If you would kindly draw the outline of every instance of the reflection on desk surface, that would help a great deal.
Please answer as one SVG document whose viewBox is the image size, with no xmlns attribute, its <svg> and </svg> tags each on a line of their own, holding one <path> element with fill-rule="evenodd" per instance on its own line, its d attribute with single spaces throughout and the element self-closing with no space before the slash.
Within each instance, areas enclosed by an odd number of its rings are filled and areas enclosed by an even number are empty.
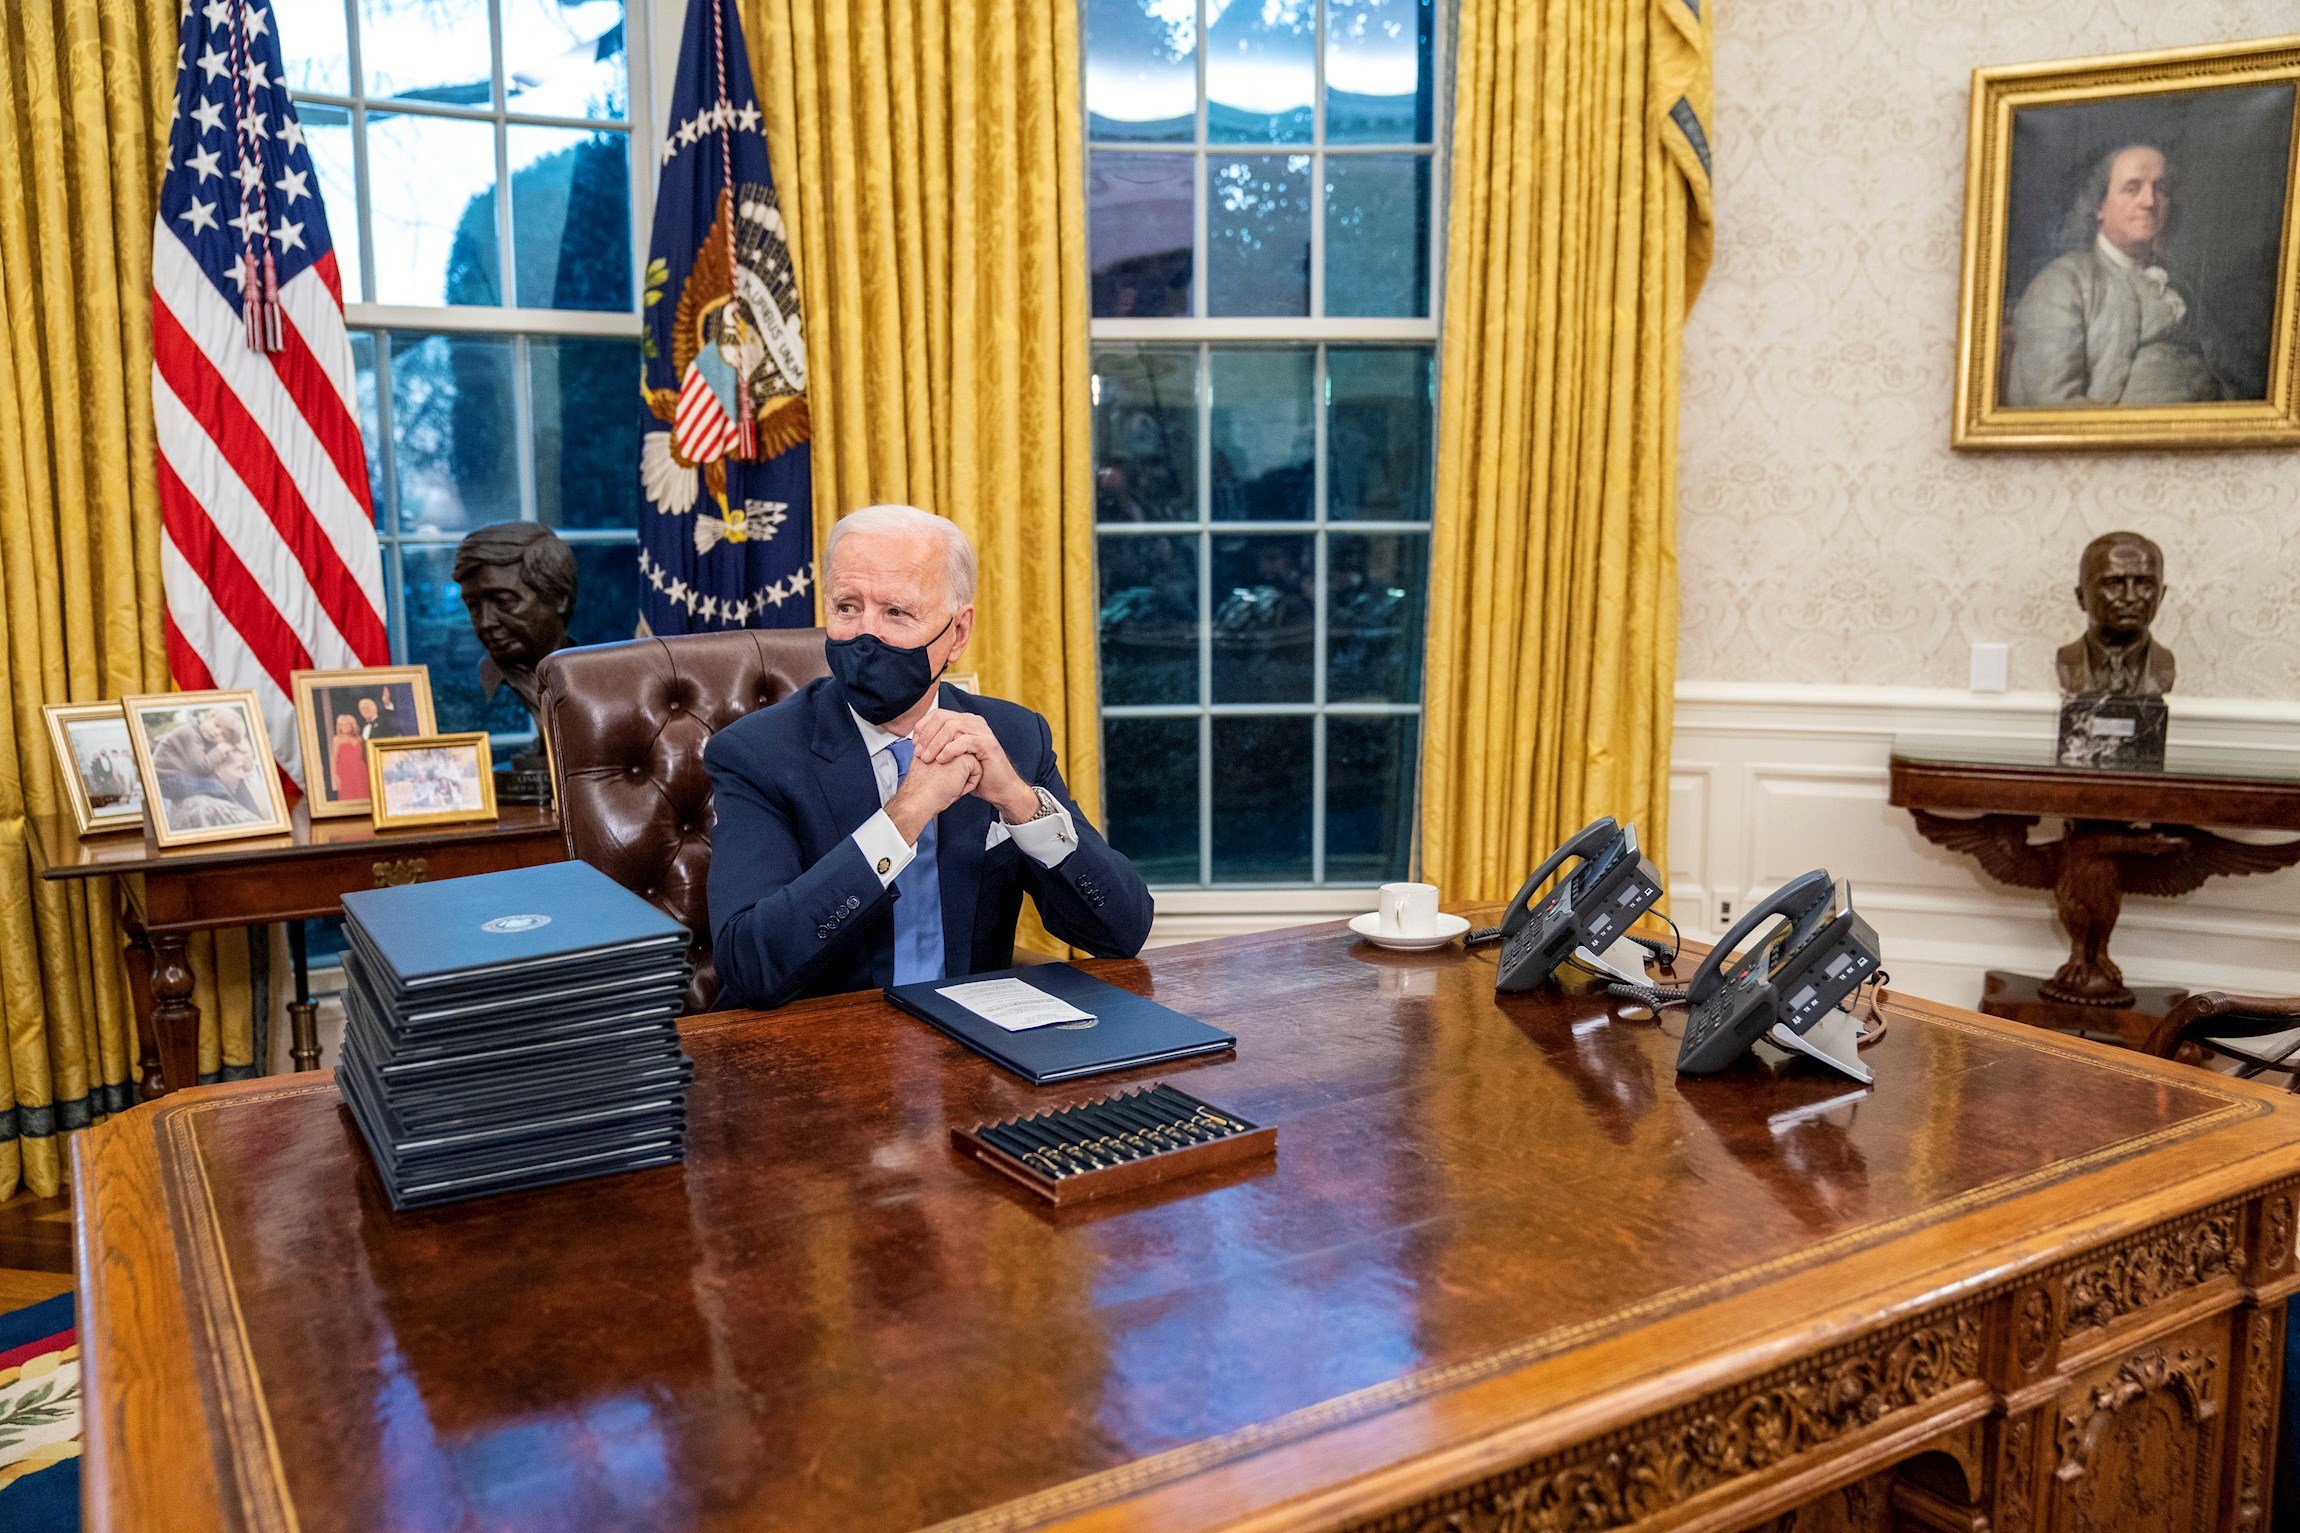
<svg viewBox="0 0 2300 1533">
<path fill-rule="evenodd" d="M 2177 715 L 2172 722 L 2163 775 L 2274 782 L 2300 782 L 2300 746 L 2183 742 Z M 1912 733 L 1894 735 L 1891 755 L 1898 760 L 1936 764 L 2049 769 L 2057 767 L 2055 739 L 2049 735 L 2026 736 Z M 2114 774 L 2123 780 L 2155 774 L 2120 771 Z"/>
<path fill-rule="evenodd" d="M 292 1500 L 311 1533 L 376 1517 L 403 1525 L 580 1528 L 709 1524 L 907 1528 L 1063 1485 L 1181 1449 L 1198 1466 L 1268 1448 L 1445 1385 L 1521 1367 L 2074 1177 L 2088 1177 L 2214 1124 L 2273 1110 L 2155 1062 L 2093 1057 L 2048 1037 L 1974 1022 L 1897 1024 L 1869 1054 L 1879 1086 L 1850 1101 L 1838 1081 L 1753 1067 L 1693 1083 L 1674 1074 L 1675 1025 L 1604 1020 L 1604 999 L 1539 992 L 1496 997 L 1489 954 L 1426 954 L 1399 985 L 1344 932 L 1321 930 L 1195 945 L 1094 971 L 1240 1035 L 1237 1057 L 1119 1079 L 1163 1078 L 1281 1132 L 1266 1173 L 1114 1205 L 1092 1222 L 1063 1224 L 950 1149 L 949 1129 L 1107 1094 L 1109 1079 L 1033 1090 L 867 995 L 693 1021 L 687 1164 L 401 1217 L 391 1216 L 326 1085 L 214 1100 L 191 1119 L 202 1179 Z"/>
</svg>

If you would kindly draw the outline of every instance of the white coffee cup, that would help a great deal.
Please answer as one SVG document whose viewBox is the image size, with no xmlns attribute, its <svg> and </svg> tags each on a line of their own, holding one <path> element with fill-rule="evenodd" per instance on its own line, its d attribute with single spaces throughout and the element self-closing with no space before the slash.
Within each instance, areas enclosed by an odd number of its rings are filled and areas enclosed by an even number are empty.
<svg viewBox="0 0 2300 1533">
<path fill-rule="evenodd" d="M 1432 935 L 1437 925 L 1439 892 L 1435 884 L 1399 882 L 1381 885 L 1378 891 L 1378 928 L 1383 935 L 1397 937 L 1418 937 Z"/>
</svg>

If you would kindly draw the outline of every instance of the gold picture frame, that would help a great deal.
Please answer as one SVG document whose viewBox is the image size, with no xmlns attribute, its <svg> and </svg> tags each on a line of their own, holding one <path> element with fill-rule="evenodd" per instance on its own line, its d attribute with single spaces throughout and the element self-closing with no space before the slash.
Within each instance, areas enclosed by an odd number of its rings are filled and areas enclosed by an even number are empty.
<svg viewBox="0 0 2300 1533">
<path fill-rule="evenodd" d="M 1973 71 L 1952 446 L 1960 450 L 2282 446 L 2300 443 L 2300 304 L 2295 303 L 2296 211 L 2300 211 L 2300 36 Z"/>
<path fill-rule="evenodd" d="M 42 711 L 54 754 L 57 772 L 63 782 L 80 838 L 112 831 L 141 829 L 145 823 L 144 787 L 120 702 L 109 702 L 44 705 Z"/>
<path fill-rule="evenodd" d="M 128 696 L 120 701 L 140 774 L 152 839 L 162 848 L 288 833 L 289 811 L 259 702 L 253 690 L 217 690 Z"/>
<path fill-rule="evenodd" d="M 484 730 L 371 741 L 368 752 L 372 822 L 380 830 L 494 821 L 499 817 L 494 792 L 491 742 Z M 471 763 L 473 774 L 453 770 L 458 759 Z M 420 764 L 409 758 L 431 758 Z"/>
<path fill-rule="evenodd" d="M 311 820 L 369 814 L 370 775 L 366 766 L 366 746 L 371 739 L 434 735 L 436 722 L 427 665 L 330 670 L 296 670 L 290 676 L 304 778 L 306 807 Z M 347 749 L 358 759 L 354 778 Z M 340 730 L 346 722 L 353 726 L 348 740 Z"/>
</svg>

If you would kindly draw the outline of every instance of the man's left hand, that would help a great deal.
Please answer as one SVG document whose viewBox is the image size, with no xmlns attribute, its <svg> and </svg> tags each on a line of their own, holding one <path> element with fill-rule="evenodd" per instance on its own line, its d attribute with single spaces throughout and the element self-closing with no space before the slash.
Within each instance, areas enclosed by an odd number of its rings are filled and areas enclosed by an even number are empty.
<svg viewBox="0 0 2300 1533">
<path fill-rule="evenodd" d="M 936 708 L 923 719 L 913 733 L 914 759 L 930 763 L 970 754 L 981 762 L 981 778 L 973 792 L 995 807 L 1007 823 L 1018 824 L 1034 817 L 1040 811 L 1035 789 L 1018 775 L 987 722 L 978 715 Z"/>
</svg>

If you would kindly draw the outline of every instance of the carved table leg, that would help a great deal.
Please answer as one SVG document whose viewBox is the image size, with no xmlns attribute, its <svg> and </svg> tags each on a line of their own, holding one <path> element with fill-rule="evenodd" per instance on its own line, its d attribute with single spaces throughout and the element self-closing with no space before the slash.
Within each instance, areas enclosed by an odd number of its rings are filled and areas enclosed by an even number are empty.
<svg viewBox="0 0 2300 1533">
<path fill-rule="evenodd" d="M 295 998 L 287 1007 L 291 1024 L 291 1065 L 297 1073 L 319 1069 L 320 1053 L 316 1029 L 317 1005 L 310 997 L 307 940 L 304 924 L 299 920 L 287 923 L 294 974 Z"/>
<path fill-rule="evenodd" d="M 2121 912 L 2122 886 L 2118 857 L 2134 837 L 2128 829 L 2072 820 L 2059 844 L 2059 867 L 2054 889 L 2056 907 L 2071 944 L 2070 957 L 2038 989 L 2047 998 L 2073 1004 L 2123 1008 L 2131 1006 L 2135 998 L 2108 952 L 2109 940 Z"/>
<path fill-rule="evenodd" d="M 163 1090 L 172 1091 L 198 1085 L 199 1010 L 191 1001 L 195 979 L 188 960 L 186 933 L 166 933 L 150 937 L 154 960 L 151 983 L 155 1001 L 153 1016 L 163 1079 Z"/>
<path fill-rule="evenodd" d="M 153 985 L 154 956 L 151 944 L 142 926 L 131 919 L 124 919 L 129 940 L 125 961 L 130 981 L 131 999 L 139 1043 L 138 1096 L 140 1101 L 152 1100 L 165 1092 L 154 1020 L 156 1002 Z"/>
</svg>

